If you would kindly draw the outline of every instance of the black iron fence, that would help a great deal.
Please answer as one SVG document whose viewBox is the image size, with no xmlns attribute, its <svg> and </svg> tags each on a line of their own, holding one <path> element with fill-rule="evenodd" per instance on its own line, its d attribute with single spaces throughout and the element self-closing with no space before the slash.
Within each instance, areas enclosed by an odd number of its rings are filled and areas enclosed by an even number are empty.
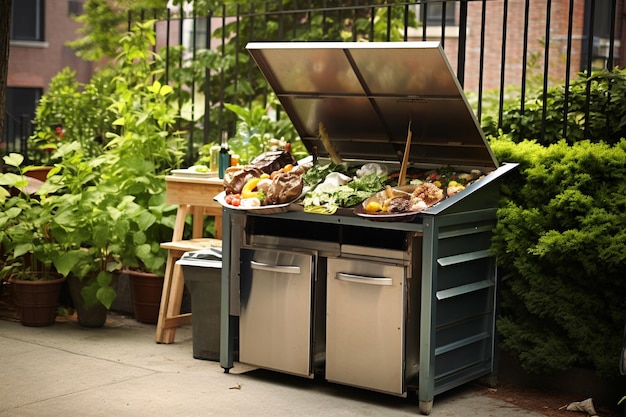
<svg viewBox="0 0 626 417">
<path fill-rule="evenodd" d="M 11 152 L 22 153 L 26 153 L 29 138 L 33 131 L 33 127 L 31 117 L 28 115 L 20 115 L 16 117 L 7 112 L 5 117 L 0 144 L 0 155 Z"/>
<path fill-rule="evenodd" d="M 177 54 L 166 52 L 166 80 L 191 93 L 188 120 L 198 121 L 189 125 L 189 159 L 200 144 L 217 141 L 220 131 L 234 129 L 234 116 L 224 112 L 224 103 L 244 105 L 270 92 L 244 50 L 246 43 L 252 41 L 369 41 L 384 42 L 435 41 L 440 42 L 479 119 L 488 116 L 500 126 L 506 104 L 517 103 L 519 113 L 524 114 L 529 95 L 562 84 L 565 92 L 562 120 L 568 120 L 568 85 L 582 73 L 590 74 L 594 70 L 610 71 L 625 64 L 626 58 L 621 44 L 626 41 L 623 29 L 625 0 L 422 0 L 389 4 L 371 4 L 367 1 L 286 0 L 226 5 L 210 10 L 188 10 L 172 9 L 130 14 L 128 23 L 151 19 L 156 19 L 157 43 L 155 50 L 182 47 Z M 30 128 L 9 127 L 3 133 L 8 149 L 18 143 L 23 151 Z M 184 72 L 185 62 L 201 62 L 200 71 Z M 539 104 L 545 109 L 550 106 L 545 92 Z M 568 137 L 567 124 L 563 123 L 562 137 Z"/>
</svg>

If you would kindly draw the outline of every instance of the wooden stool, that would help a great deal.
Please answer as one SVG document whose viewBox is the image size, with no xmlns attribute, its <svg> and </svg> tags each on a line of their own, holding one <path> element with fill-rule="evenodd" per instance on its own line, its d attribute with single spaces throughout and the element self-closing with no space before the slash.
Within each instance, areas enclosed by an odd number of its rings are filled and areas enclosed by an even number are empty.
<svg viewBox="0 0 626 417">
<path fill-rule="evenodd" d="M 184 279 L 181 266 L 176 264 L 176 261 L 182 257 L 185 252 L 199 250 L 210 247 L 221 247 L 221 240 L 208 238 L 195 239 L 172 242 L 162 243 L 161 247 L 168 249 L 168 256 L 158 321 L 157 325 L 156 342 L 168 344 L 174 342 L 176 327 L 185 324 L 191 323 L 191 313 L 180 314 L 184 285 Z"/>
<path fill-rule="evenodd" d="M 223 181 L 216 178 L 201 179 L 167 176 L 166 181 L 167 188 L 166 195 L 167 204 L 179 204 L 173 234 L 172 241 L 160 244 L 162 248 L 168 249 L 168 254 L 165 275 L 155 339 L 156 343 L 174 343 L 176 327 L 191 323 L 191 313 L 180 314 L 184 285 L 184 279 L 181 267 L 175 263 L 185 252 L 198 250 L 210 247 L 221 247 L 222 207 L 212 199 L 223 190 Z M 215 215 L 215 224 L 216 238 L 202 238 L 204 215 Z M 193 214 L 192 240 L 182 240 L 186 217 Z"/>
</svg>

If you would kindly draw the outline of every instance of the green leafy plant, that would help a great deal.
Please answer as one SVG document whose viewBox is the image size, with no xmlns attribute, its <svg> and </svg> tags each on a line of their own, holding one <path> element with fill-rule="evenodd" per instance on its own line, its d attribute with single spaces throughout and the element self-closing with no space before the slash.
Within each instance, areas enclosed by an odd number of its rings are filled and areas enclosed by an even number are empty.
<svg viewBox="0 0 626 417">
<path fill-rule="evenodd" d="M 273 114 L 278 104 L 277 99 L 272 95 L 267 106 L 263 107 L 259 102 L 253 102 L 248 108 L 226 102 L 225 107 L 238 116 L 238 121 L 235 136 L 229 139 L 229 146 L 233 154 L 239 155 L 239 164 L 246 164 L 263 152 L 285 147 L 289 143 L 291 152 L 297 160 L 306 157 L 308 153 L 291 122 L 284 113 L 278 119 Z M 217 143 L 212 143 L 201 147 L 200 156 L 196 163 L 209 165 L 210 159 L 210 147 Z"/>
<path fill-rule="evenodd" d="M 587 139 L 593 142 L 603 141 L 614 144 L 626 135 L 626 69 L 616 69 L 612 71 L 595 71 L 590 74 L 581 73 L 569 86 L 567 92 L 564 85 L 556 85 L 548 88 L 544 94 L 543 89 L 530 89 L 522 111 L 518 96 L 505 102 L 501 131 L 515 141 L 520 142 L 527 138 L 536 140 L 543 145 L 548 145 L 564 139 L 570 144 Z M 486 133 L 495 136 L 499 134 L 496 130 L 497 123 L 493 117 L 485 117 L 482 126 Z"/>
<path fill-rule="evenodd" d="M 109 308 L 117 295 L 111 285 L 112 279 L 111 272 L 119 268 L 119 260 L 115 249 L 119 247 L 118 234 L 122 226 L 114 221 L 119 218 L 120 205 L 124 201 L 122 197 L 109 192 L 96 182 L 98 165 L 102 161 L 94 160 L 86 160 L 77 148 L 66 144 L 59 149 L 66 156 L 57 164 L 58 174 L 48 178 L 37 194 L 46 212 L 54 214 L 47 219 L 46 234 L 58 250 L 54 257 L 50 259 L 57 272 L 64 276 L 73 275 L 87 284 L 82 294 L 87 306 L 99 303 Z"/>
<path fill-rule="evenodd" d="M 109 128 L 113 119 L 111 112 L 107 110 L 110 104 L 110 98 L 113 94 L 112 72 L 108 69 L 103 69 L 93 76 L 89 83 L 84 85 L 76 81 L 74 70 L 66 68 L 52 78 L 48 92 L 41 97 L 37 107 L 34 123 L 36 127 L 35 131 L 29 139 L 28 154 L 29 162 L 36 165 L 52 165 L 60 160 L 60 155 L 57 151 L 60 146 L 67 143 L 77 143 L 86 157 L 93 157 L 101 154 L 105 140 L 105 133 Z"/>
<path fill-rule="evenodd" d="M 159 247 L 160 243 L 171 240 L 176 214 L 176 206 L 165 204 L 165 177 L 171 169 L 179 167 L 182 161 L 184 144 L 181 132 L 175 130 L 178 114 L 172 87 L 159 81 L 158 56 L 150 52 L 155 40 L 151 22 L 134 26 L 132 32 L 122 39 L 122 50 L 117 60 L 120 65 L 120 75 L 114 79 L 117 95 L 110 108 L 116 118 L 113 123 L 119 131 L 107 133 L 108 144 L 104 155 L 107 159 L 106 169 L 102 170 L 102 184 L 122 195 L 133 196 L 133 211 L 125 214 L 129 223 L 121 251 L 122 262 L 125 267 L 147 271 L 163 275 L 167 251 Z M 127 77 L 126 72 L 134 73 Z"/>
<path fill-rule="evenodd" d="M 626 289 L 621 278 L 626 249 L 624 233 L 626 218 L 624 214 L 626 185 L 624 127 L 624 70 L 594 72 L 588 77 L 583 74 L 570 84 L 568 92 L 570 104 L 564 121 L 565 86 L 553 85 L 544 95 L 547 102 L 545 125 L 542 120 L 544 94 L 539 84 L 531 84 L 523 113 L 519 108 L 520 96 L 508 90 L 501 131 L 495 131 L 494 114 L 486 114 L 481 125 L 491 135 L 490 144 L 498 160 L 519 163 L 518 173 L 502 182 L 502 196 L 492 249 L 498 260 L 503 277 L 502 313 L 498 320 L 502 348 L 515 355 L 527 372 L 534 373 L 549 373 L 576 367 L 591 368 L 601 377 L 612 379 L 616 377 L 615 354 L 626 317 L 626 305 L 621 295 Z"/>
<path fill-rule="evenodd" d="M 267 96 L 268 86 L 260 71 L 255 69 L 249 54 L 244 48 L 248 41 L 266 39 L 333 41 L 382 40 L 403 41 L 405 23 L 415 27 L 414 11 L 406 9 L 406 5 L 399 1 L 388 2 L 388 7 L 343 9 L 341 1 L 336 4 L 333 13 L 321 10 L 295 12 L 303 7 L 294 0 L 270 3 L 254 0 L 246 3 L 246 13 L 236 20 L 227 19 L 225 26 L 219 26 L 210 35 L 212 39 L 226 39 L 223 49 L 213 50 L 202 46 L 193 51 L 181 46 L 172 46 L 162 49 L 158 55 L 168 58 L 155 64 L 164 70 L 167 63 L 168 82 L 174 89 L 181 116 L 177 121 L 179 128 L 190 133 L 190 142 L 185 162 L 189 166 L 208 153 L 201 147 L 220 142 L 221 132 L 226 129 L 234 140 L 233 146 L 237 147 L 239 127 L 234 128 L 240 121 L 236 112 L 223 112 L 226 103 L 246 109 L 253 102 Z M 166 10 L 167 1 L 162 0 L 114 1 L 88 0 L 85 6 L 85 13 L 77 18 L 83 25 L 82 37 L 71 44 L 82 57 L 96 60 L 104 56 L 114 57 L 117 53 L 117 45 L 124 32 L 122 28 L 125 20 L 139 21 L 148 16 L 148 20 L 159 18 Z M 174 0 L 171 5 L 194 9 L 193 17 L 208 16 L 214 17 L 234 15 L 242 8 L 239 1 L 196 0 L 192 2 L 184 0 Z M 282 123 L 284 113 L 276 101 L 274 108 Z M 191 17 L 173 8 L 173 13 L 182 19 Z M 285 10 L 289 10 L 294 19 L 284 19 Z M 245 160 L 246 148 L 238 153 Z M 198 128 L 200 122 L 204 122 L 203 128 Z M 203 97 L 204 92 L 208 92 L 209 97 Z M 258 13 L 266 14 L 262 19 Z M 278 140 L 282 135 L 274 135 Z"/>
<path fill-rule="evenodd" d="M 173 128 L 177 115 L 170 86 L 159 81 L 158 56 L 151 50 L 155 40 L 152 21 L 135 27 L 121 39 L 119 56 L 110 66 L 82 88 L 71 81 L 73 75 L 67 71 L 58 79 L 60 87 L 41 104 L 40 114 L 53 114 L 64 122 L 65 134 L 54 151 L 55 166 L 36 200 L 44 212 L 51 214 L 46 220 L 46 235 L 59 250 L 50 262 L 62 276 L 73 275 L 85 284 L 82 294 L 87 306 L 99 303 L 109 308 L 117 295 L 111 285 L 113 273 L 127 267 L 163 273 L 167 253 L 160 248 L 160 243 L 171 239 L 176 210 L 165 202 L 165 176 L 171 169 L 179 166 L 182 156 L 180 133 Z M 83 115 L 82 102 L 92 102 L 106 116 L 96 130 L 103 140 L 90 147 L 95 130 L 80 125 L 73 115 Z M 44 137 L 49 124 L 41 124 L 34 137 Z M 86 132 L 80 140 L 66 138 L 77 131 Z M 64 97 L 64 105 L 58 107 L 56 98 Z M 93 126 L 87 117 L 82 123 Z"/>
<path fill-rule="evenodd" d="M 4 163 L 16 171 L 0 174 L 0 246 L 3 253 L 0 270 L 0 279 L 43 280 L 58 278 L 58 274 L 54 266 L 54 260 L 60 256 L 60 247 L 50 234 L 48 227 L 53 215 L 46 203 L 32 195 L 29 189 L 28 178 L 24 176 L 22 166 L 24 158 L 21 154 L 12 153 L 3 157 Z"/>
</svg>

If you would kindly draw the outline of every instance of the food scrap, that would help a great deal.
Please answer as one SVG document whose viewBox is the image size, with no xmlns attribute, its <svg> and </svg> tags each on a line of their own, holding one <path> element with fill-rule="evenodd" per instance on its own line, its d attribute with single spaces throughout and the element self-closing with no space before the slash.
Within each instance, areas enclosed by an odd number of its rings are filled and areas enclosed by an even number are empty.
<svg viewBox="0 0 626 417">
<path fill-rule="evenodd" d="M 246 209 L 290 203 L 303 196 L 302 204 L 305 212 L 321 214 L 334 214 L 338 208 L 361 207 L 360 212 L 369 215 L 415 213 L 420 212 L 460 192 L 484 175 L 481 171 L 459 172 L 451 167 L 443 167 L 436 170 L 412 172 L 406 174 L 411 183 L 398 187 L 398 176 L 394 173 L 389 174 L 387 166 L 376 163 L 367 163 L 361 166 L 349 166 L 348 164 L 331 162 L 325 165 L 301 166 L 287 151 L 271 151 L 261 155 L 247 165 L 227 168 L 224 177 L 225 203 L 231 206 Z"/>
<path fill-rule="evenodd" d="M 226 169 L 224 176 L 225 203 L 229 205 L 243 209 L 287 203 L 296 199 L 301 195 L 304 186 L 303 175 L 306 171 L 305 167 L 299 166 L 291 154 L 286 151 L 271 151 L 260 155 L 247 165 L 230 167 Z"/>
<path fill-rule="evenodd" d="M 383 192 L 378 192 L 363 202 L 363 210 L 368 214 L 394 214 L 420 212 L 447 198 L 452 196 L 462 191 L 473 182 L 482 177 L 483 173 L 477 169 L 467 173 L 463 172 L 459 173 L 449 167 L 444 167 L 440 169 L 428 172 L 411 180 L 411 185 L 394 188 L 388 184 Z"/>
</svg>

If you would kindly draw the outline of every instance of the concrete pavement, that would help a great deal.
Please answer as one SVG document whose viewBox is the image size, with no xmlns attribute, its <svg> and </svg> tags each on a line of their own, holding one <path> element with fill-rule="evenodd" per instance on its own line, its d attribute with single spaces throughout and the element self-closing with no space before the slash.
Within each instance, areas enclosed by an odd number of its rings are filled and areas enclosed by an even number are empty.
<svg viewBox="0 0 626 417">
<path fill-rule="evenodd" d="M 237 363 L 227 375 L 217 362 L 193 359 L 192 325 L 179 327 L 174 344 L 162 345 L 154 343 L 155 326 L 143 324 L 118 314 L 110 313 L 104 329 L 85 329 L 72 320 L 60 321 L 49 327 L 29 328 L 12 321 L 0 320 L 0 417 L 41 417 L 66 415 L 155 417 L 166 416 L 290 416 L 419 416 L 418 402 L 414 395 L 406 399 L 344 386 L 256 369 Z M 506 402 L 488 397 L 485 388 L 477 384 L 470 384 L 435 397 L 431 416 L 488 417 L 541 417 L 536 413 L 520 409 Z"/>
</svg>

